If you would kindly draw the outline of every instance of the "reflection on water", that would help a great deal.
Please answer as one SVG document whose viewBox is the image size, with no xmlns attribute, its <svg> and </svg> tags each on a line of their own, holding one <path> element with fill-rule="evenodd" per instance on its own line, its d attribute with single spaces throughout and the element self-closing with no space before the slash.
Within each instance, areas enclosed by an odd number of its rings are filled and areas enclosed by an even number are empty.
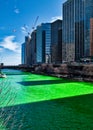
<svg viewBox="0 0 93 130">
<path fill-rule="evenodd" d="M 0 130 L 62 130 L 69 129 L 74 130 L 81 129 L 92 129 L 93 127 L 93 105 L 92 101 L 93 97 L 93 84 L 89 83 L 79 82 L 73 82 L 71 81 L 58 78 L 46 76 L 31 74 L 15 70 L 3 70 L 7 75 L 7 79 L 0 79 Z"/>
</svg>

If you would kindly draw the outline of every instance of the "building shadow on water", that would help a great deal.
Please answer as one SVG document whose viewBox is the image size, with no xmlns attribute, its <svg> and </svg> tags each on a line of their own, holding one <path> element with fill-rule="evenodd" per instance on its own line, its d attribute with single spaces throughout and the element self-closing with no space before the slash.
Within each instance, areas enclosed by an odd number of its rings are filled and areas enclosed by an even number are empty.
<svg viewBox="0 0 93 130">
<path fill-rule="evenodd" d="M 65 83 L 69 83 L 73 81 L 67 80 L 59 79 L 61 80 L 46 80 L 32 81 L 28 81 L 16 82 L 18 83 L 25 86 L 30 86 L 33 85 L 31 86 L 42 85 L 49 85 L 56 84 Z"/>
<path fill-rule="evenodd" d="M 18 105 L 9 107 L 0 108 L 0 117 L 2 121 L 2 125 L 5 126 L 6 130 L 8 129 L 11 130 L 78 130 L 76 129 L 83 130 L 92 130 L 93 128 L 93 94 L 87 94 L 89 95 L 84 95 L 66 98 L 52 100 L 46 101 L 37 102 L 33 103 L 23 104 Z M 2 130 L 1 128 L 0 130 Z"/>
<path fill-rule="evenodd" d="M 9 73 L 5 75 L 29 75 L 26 73 L 22 73 L 18 74 L 14 73 L 15 74 L 11 73 Z"/>
</svg>

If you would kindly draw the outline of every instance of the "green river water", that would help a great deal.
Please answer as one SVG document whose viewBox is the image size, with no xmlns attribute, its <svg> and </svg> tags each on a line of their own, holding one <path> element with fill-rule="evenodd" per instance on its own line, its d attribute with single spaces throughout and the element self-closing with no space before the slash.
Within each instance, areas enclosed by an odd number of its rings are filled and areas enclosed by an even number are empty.
<svg viewBox="0 0 93 130">
<path fill-rule="evenodd" d="M 59 78 L 47 76 L 33 74 L 16 70 L 12 70 L 7 69 L 2 71 L 7 74 L 7 78 L 2 79 L 1 77 L 0 82 L 0 130 L 93 130 L 93 84 L 91 83 L 81 82 L 77 82 Z"/>
</svg>

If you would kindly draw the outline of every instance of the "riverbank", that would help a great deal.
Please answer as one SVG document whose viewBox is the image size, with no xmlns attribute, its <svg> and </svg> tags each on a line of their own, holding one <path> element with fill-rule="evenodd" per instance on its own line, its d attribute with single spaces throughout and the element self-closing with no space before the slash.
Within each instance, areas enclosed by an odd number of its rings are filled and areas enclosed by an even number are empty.
<svg viewBox="0 0 93 130">
<path fill-rule="evenodd" d="M 58 65 L 48 64 L 42 64 L 34 67 L 34 68 L 31 72 L 33 73 L 47 75 L 53 76 L 57 77 L 70 79 L 73 80 L 82 81 L 93 82 L 93 64 L 89 64 L 75 63 L 72 64 L 72 63 L 68 64 L 62 64 Z"/>
</svg>

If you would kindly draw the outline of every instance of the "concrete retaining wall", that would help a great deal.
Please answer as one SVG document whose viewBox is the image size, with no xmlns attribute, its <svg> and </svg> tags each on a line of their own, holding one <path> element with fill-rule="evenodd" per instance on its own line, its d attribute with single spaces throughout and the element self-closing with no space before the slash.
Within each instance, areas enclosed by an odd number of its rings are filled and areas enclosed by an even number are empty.
<svg viewBox="0 0 93 130">
<path fill-rule="evenodd" d="M 37 73 L 51 75 L 61 77 L 69 78 L 74 80 L 75 78 L 75 80 L 84 81 L 93 81 L 93 64 L 83 64 L 76 63 L 72 64 L 63 64 L 59 65 L 47 64 L 43 64 L 35 67 L 34 72 Z"/>
</svg>

